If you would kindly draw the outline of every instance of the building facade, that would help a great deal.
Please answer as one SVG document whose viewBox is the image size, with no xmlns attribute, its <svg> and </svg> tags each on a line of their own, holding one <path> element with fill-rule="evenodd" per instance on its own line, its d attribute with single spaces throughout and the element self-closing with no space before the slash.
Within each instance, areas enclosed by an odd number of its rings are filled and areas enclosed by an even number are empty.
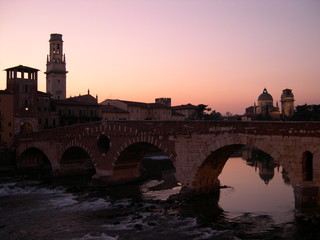
<svg viewBox="0 0 320 240">
<path fill-rule="evenodd" d="M 36 69 L 20 65 L 12 68 L 4 69 L 7 73 L 7 91 L 12 93 L 14 98 L 14 134 L 22 133 L 27 132 L 38 131 L 38 116 L 37 110 L 38 101 L 37 103 L 38 95 L 37 85 L 38 75 L 38 69 Z"/>
<path fill-rule="evenodd" d="M 51 95 L 37 90 L 38 88 L 37 79 L 38 81 L 37 69 L 36 69 L 20 65 L 18 66 L 6 69 L 7 73 L 7 86 L 6 91 L 12 95 L 13 101 L 14 103 L 12 107 L 14 113 L 13 126 L 13 133 L 16 134 L 36 131 L 59 126 L 58 121 L 58 116 L 52 107 Z"/>
<path fill-rule="evenodd" d="M 172 120 L 172 111 L 171 106 L 157 102 L 153 103 L 146 103 L 130 101 L 114 99 L 106 99 L 106 100 L 100 103 L 100 104 L 105 105 L 109 105 L 114 106 L 123 110 L 129 113 L 129 117 L 128 120 Z"/>
<path fill-rule="evenodd" d="M 191 120 L 195 119 L 196 112 L 197 110 L 197 106 L 193 105 L 189 103 L 189 104 L 174 106 L 172 108 L 176 113 L 180 114 L 179 118 L 181 119 L 182 118 L 181 114 L 184 115 L 184 119 L 182 120 Z"/>
<path fill-rule="evenodd" d="M 112 105 L 108 105 L 102 104 L 100 106 L 101 115 L 101 119 L 104 120 L 128 120 L 129 118 L 129 112 Z"/>
<path fill-rule="evenodd" d="M 14 120 L 14 98 L 13 94 L 9 92 L 4 90 L 0 90 L 0 147 L 11 147 L 13 144 L 13 140 L 14 130 L 13 126 Z"/>
<path fill-rule="evenodd" d="M 80 95 L 76 97 L 72 97 L 64 99 L 52 99 L 52 108 L 56 113 L 58 117 L 59 121 L 59 126 L 63 126 L 76 124 L 89 122 L 93 121 L 97 121 L 101 119 L 100 106 L 97 101 L 97 97 L 93 97 L 88 90 L 88 94 L 84 95 Z"/>
<path fill-rule="evenodd" d="M 57 113 L 54 108 L 52 100 L 50 94 L 38 91 L 38 97 L 37 102 L 38 114 L 37 112 L 38 124 L 39 130 L 45 129 L 58 127 L 59 125 L 59 117 Z"/>
</svg>

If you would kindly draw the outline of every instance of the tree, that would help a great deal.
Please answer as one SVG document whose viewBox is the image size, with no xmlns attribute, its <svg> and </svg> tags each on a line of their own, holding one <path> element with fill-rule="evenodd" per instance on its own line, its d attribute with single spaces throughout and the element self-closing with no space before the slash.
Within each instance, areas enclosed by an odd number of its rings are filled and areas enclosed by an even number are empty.
<svg viewBox="0 0 320 240">
<path fill-rule="evenodd" d="M 196 120 L 220 120 L 222 119 L 222 115 L 214 110 L 212 112 L 211 108 L 208 108 L 208 105 L 203 104 L 199 104 L 195 110 L 195 112 L 192 116 L 191 119 Z"/>
<path fill-rule="evenodd" d="M 210 114 L 205 115 L 205 119 L 208 120 L 221 120 L 223 119 L 221 114 L 220 112 L 216 112 L 214 109 Z"/>
<path fill-rule="evenodd" d="M 320 121 L 320 105 L 309 105 L 305 104 L 305 105 L 296 106 L 296 110 L 292 119 L 292 120 L 297 121 Z"/>
<path fill-rule="evenodd" d="M 230 112 L 226 112 L 225 116 L 228 117 L 232 117 L 234 115 Z"/>
</svg>

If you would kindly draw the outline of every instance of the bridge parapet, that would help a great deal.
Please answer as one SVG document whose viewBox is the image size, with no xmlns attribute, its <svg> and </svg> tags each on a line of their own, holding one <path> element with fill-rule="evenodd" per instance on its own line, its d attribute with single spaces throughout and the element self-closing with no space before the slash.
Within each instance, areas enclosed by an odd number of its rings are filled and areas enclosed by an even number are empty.
<svg viewBox="0 0 320 240">
<path fill-rule="evenodd" d="M 172 121 L 100 121 L 98 122 L 94 122 L 57 128 L 15 136 L 17 141 L 25 141 L 37 139 L 47 139 L 73 137 L 81 133 L 84 135 L 93 134 L 99 129 L 105 129 L 104 126 L 107 126 L 108 133 L 112 136 L 117 136 L 121 135 L 126 136 L 130 136 L 141 135 L 142 132 L 148 132 L 149 135 L 161 136 L 189 135 L 194 133 L 205 134 L 241 133 L 245 134 L 283 136 L 313 137 L 320 138 L 320 122 L 265 122 L 261 121 L 257 122 L 245 121 Z"/>
</svg>

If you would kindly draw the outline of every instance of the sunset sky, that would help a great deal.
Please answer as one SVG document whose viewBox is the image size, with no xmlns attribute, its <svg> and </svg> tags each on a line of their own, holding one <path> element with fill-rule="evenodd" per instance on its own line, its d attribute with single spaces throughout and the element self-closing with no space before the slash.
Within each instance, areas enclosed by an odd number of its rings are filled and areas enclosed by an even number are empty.
<svg viewBox="0 0 320 240">
<path fill-rule="evenodd" d="M 147 102 L 152 102 L 159 97 L 171 97 L 173 105 L 188 104 L 207 104 L 212 108 L 224 114 L 228 111 L 235 114 L 243 114 L 245 108 L 254 104 L 265 86 L 274 99 L 274 105 L 279 101 L 282 90 L 286 88 L 292 89 L 296 100 L 295 104 L 320 104 L 320 0 L 314 0 L 229 0 L 86 0 L 0 0 L 0 89 L 5 89 L 6 75 L 4 69 L 19 65 L 23 65 L 39 69 L 38 89 L 45 92 L 45 83 L 46 57 L 49 52 L 49 40 L 51 32 L 63 34 L 64 47 L 67 63 L 67 97 L 87 93 L 88 89 L 93 96 L 98 95 L 100 102 L 108 98 Z"/>
</svg>

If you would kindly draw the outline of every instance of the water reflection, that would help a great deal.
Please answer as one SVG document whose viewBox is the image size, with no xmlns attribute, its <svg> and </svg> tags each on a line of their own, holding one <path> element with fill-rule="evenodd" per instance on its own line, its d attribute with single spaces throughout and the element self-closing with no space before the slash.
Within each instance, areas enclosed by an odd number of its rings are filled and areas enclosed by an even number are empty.
<svg viewBox="0 0 320 240">
<path fill-rule="evenodd" d="M 221 185 L 231 186 L 227 188 L 222 188 L 218 191 L 208 195 L 194 197 L 188 200 L 188 202 L 184 207 L 184 212 L 199 216 L 210 222 L 219 220 L 226 217 L 235 219 L 245 215 L 248 216 L 267 216 L 277 223 L 291 222 L 294 218 L 294 198 L 293 189 L 282 167 L 276 164 L 269 155 L 257 149 L 245 147 L 240 151 L 234 154 L 226 163 L 219 178 Z M 176 184 L 175 179 L 166 177 L 159 182 L 151 182 L 142 186 L 142 196 L 148 198 L 164 200 L 168 198 L 170 194 L 178 193 L 180 188 Z M 166 172 L 168 176 L 174 175 L 174 171 Z M 156 184 L 148 188 L 148 184 Z M 166 182 L 171 184 L 164 184 Z"/>
<path fill-rule="evenodd" d="M 260 177 L 267 185 L 273 178 L 275 173 L 275 169 L 278 173 L 280 170 L 280 166 L 274 162 L 273 158 L 271 156 L 264 152 L 256 148 L 244 147 L 239 152 L 234 155 L 240 157 L 244 160 L 245 160 L 247 165 L 255 168 L 255 171 L 258 171 Z M 281 172 L 284 183 L 289 184 L 290 184 L 289 178 L 287 177 L 286 173 L 283 169 Z"/>
<path fill-rule="evenodd" d="M 239 152 L 237 157 L 233 157 L 228 160 L 219 178 L 222 185 L 232 186 L 231 188 L 221 189 L 219 205 L 231 216 L 235 217 L 245 213 L 250 213 L 260 215 L 269 215 L 273 217 L 276 222 L 288 222 L 294 218 L 294 200 L 293 189 L 288 180 L 282 167 L 274 163 L 273 159 L 268 155 L 256 149 L 244 148 L 239 158 Z"/>
</svg>

